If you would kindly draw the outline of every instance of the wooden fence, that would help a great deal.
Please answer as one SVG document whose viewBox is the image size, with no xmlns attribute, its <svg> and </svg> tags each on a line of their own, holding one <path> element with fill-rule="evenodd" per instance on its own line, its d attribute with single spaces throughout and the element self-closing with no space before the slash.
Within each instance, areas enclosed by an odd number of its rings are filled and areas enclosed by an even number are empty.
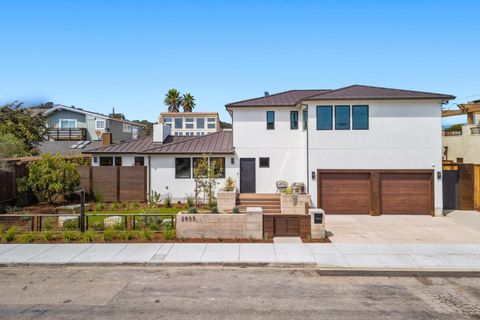
<svg viewBox="0 0 480 320">
<path fill-rule="evenodd" d="M 77 168 L 80 175 L 81 186 L 89 197 L 99 201 L 109 202 L 130 201 L 147 202 L 147 167 L 141 166 L 131 166 L 127 167 L 119 166 L 112 167 L 108 166 L 100 167 L 81 166 Z"/>
<path fill-rule="evenodd" d="M 473 164 L 453 163 L 445 163 L 443 166 L 443 187 L 444 209 L 475 210 L 480 210 L 480 165 Z"/>
<path fill-rule="evenodd" d="M 17 190 L 17 179 L 26 176 L 27 172 L 26 164 L 16 164 L 12 163 L 10 166 L 8 171 L 0 171 L 0 203 L 9 201 L 13 200 L 20 195 Z"/>
</svg>

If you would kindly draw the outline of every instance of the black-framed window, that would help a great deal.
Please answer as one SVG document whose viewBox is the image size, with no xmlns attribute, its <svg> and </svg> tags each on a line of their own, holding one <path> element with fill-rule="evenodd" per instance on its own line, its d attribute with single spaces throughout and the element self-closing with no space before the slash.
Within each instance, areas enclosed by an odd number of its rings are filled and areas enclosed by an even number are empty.
<svg viewBox="0 0 480 320">
<path fill-rule="evenodd" d="M 115 166 L 122 166 L 122 157 L 115 157 Z"/>
<path fill-rule="evenodd" d="M 298 111 L 291 111 L 290 114 L 290 129 L 298 129 Z"/>
<path fill-rule="evenodd" d="M 207 175 L 206 169 L 207 171 L 209 167 L 205 168 L 205 172 L 198 172 L 200 171 L 195 169 L 199 166 L 199 165 L 203 159 L 204 158 L 197 157 L 199 158 L 193 158 L 193 176 L 194 178 L 201 177 L 206 177 Z"/>
<path fill-rule="evenodd" d="M 183 119 L 181 118 L 176 118 L 174 119 L 175 125 L 175 129 L 182 129 L 183 127 Z"/>
<path fill-rule="evenodd" d="M 144 166 L 144 157 L 135 157 L 134 160 L 134 165 L 137 166 Z"/>
<path fill-rule="evenodd" d="M 211 157 L 210 160 L 210 164 L 213 165 L 214 173 L 219 175 L 219 178 L 225 178 L 225 158 L 223 157 Z"/>
<path fill-rule="evenodd" d="M 369 128 L 369 106 L 367 105 L 353 105 L 352 108 L 352 128 L 355 130 L 368 130 Z"/>
<path fill-rule="evenodd" d="M 317 114 L 317 130 L 332 130 L 333 128 L 333 108 L 330 104 L 329 106 L 317 106 L 316 112 Z"/>
<path fill-rule="evenodd" d="M 275 128 L 275 112 L 273 111 L 267 111 L 266 114 L 267 131 L 268 130 L 274 130 Z"/>
<path fill-rule="evenodd" d="M 335 108 L 335 130 L 350 130 L 350 106 L 348 105 L 336 105 Z"/>
<path fill-rule="evenodd" d="M 269 168 L 270 166 L 270 158 L 268 157 L 260 157 L 259 160 L 259 167 L 262 168 Z"/>
<path fill-rule="evenodd" d="M 99 165 L 102 166 L 113 166 L 113 157 L 100 157 L 99 161 Z"/>
<path fill-rule="evenodd" d="M 302 111 L 303 128 L 305 131 L 308 127 L 308 109 L 306 108 Z"/>
<path fill-rule="evenodd" d="M 175 158 L 175 178 L 180 179 L 186 179 L 191 178 L 191 158 Z"/>
</svg>

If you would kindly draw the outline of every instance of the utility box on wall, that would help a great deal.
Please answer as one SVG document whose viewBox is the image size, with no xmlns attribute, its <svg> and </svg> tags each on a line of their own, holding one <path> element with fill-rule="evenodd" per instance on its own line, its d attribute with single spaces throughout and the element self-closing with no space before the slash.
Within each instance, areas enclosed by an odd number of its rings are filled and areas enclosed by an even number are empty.
<svg viewBox="0 0 480 320">
<path fill-rule="evenodd" d="M 314 239 L 324 239 L 326 235 L 325 224 L 325 213 L 323 209 L 316 208 L 314 209 L 309 209 L 308 211 L 311 217 L 311 238 Z"/>
</svg>

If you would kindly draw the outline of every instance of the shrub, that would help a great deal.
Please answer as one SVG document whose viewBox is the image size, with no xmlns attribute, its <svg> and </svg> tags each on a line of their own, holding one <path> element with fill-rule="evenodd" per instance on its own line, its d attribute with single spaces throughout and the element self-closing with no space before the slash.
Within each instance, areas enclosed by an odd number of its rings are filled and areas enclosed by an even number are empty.
<svg viewBox="0 0 480 320">
<path fill-rule="evenodd" d="M 137 238 L 138 235 L 137 234 L 135 231 L 126 230 L 122 232 L 121 235 L 124 240 L 131 240 Z"/>
<path fill-rule="evenodd" d="M 51 231 L 48 230 L 41 233 L 41 237 L 42 241 L 46 242 L 51 241 L 55 239 L 55 234 Z"/>
<path fill-rule="evenodd" d="M 47 218 L 43 223 L 43 230 L 48 231 L 53 230 L 53 224 L 51 220 Z"/>
<path fill-rule="evenodd" d="M 212 212 L 210 213 L 219 213 L 218 209 L 215 205 L 215 207 L 212 207 L 210 211 Z"/>
<path fill-rule="evenodd" d="M 238 207 L 234 207 L 232 210 L 233 213 L 239 213 L 239 208 Z"/>
<path fill-rule="evenodd" d="M 189 208 L 193 207 L 195 206 L 194 199 L 192 196 L 186 196 L 186 203 Z"/>
<path fill-rule="evenodd" d="M 34 242 L 37 238 L 37 233 L 35 232 L 25 232 L 19 236 L 18 241 L 21 243 L 30 243 Z"/>
<path fill-rule="evenodd" d="M 68 220 L 63 223 L 63 230 L 77 230 L 78 228 L 78 222 L 75 218 L 75 220 Z"/>
<path fill-rule="evenodd" d="M 235 180 L 231 177 L 227 177 L 223 188 L 224 191 L 234 191 L 235 187 Z"/>
<path fill-rule="evenodd" d="M 120 209 L 120 205 L 121 207 L 120 203 L 116 202 L 115 202 L 111 204 L 111 209 L 115 211 L 116 210 Z"/>
<path fill-rule="evenodd" d="M 99 202 L 95 204 L 95 209 L 93 210 L 98 211 L 103 211 L 105 208 L 105 204 L 103 202 Z"/>
<path fill-rule="evenodd" d="M 198 212 L 197 208 L 195 207 L 189 207 L 188 212 L 192 214 L 194 214 Z"/>
<path fill-rule="evenodd" d="M 12 226 L 4 233 L 3 238 L 5 241 L 10 242 L 14 240 L 18 230 L 16 226 Z"/>
<path fill-rule="evenodd" d="M 286 188 L 283 193 L 288 194 L 293 194 L 293 190 L 290 186 Z"/>
<path fill-rule="evenodd" d="M 102 221 L 96 221 L 92 224 L 92 228 L 96 231 L 103 231 L 104 229 L 104 222 Z"/>
<path fill-rule="evenodd" d="M 132 203 L 132 208 L 135 209 L 139 209 L 141 207 L 140 203 L 135 201 L 135 202 Z"/>
<path fill-rule="evenodd" d="M 84 242 L 88 242 L 86 243 L 94 242 L 96 237 L 96 233 L 94 231 L 88 230 L 90 231 L 85 231 L 82 236 L 83 243 Z"/>
<path fill-rule="evenodd" d="M 7 214 L 11 214 L 14 213 L 20 209 L 20 208 L 16 206 L 12 206 L 8 205 L 8 207 L 7 205 L 5 209 L 7 213 Z"/>
<path fill-rule="evenodd" d="M 103 236 L 104 241 L 109 242 L 115 240 L 123 239 L 122 238 L 122 234 L 119 230 L 111 229 L 113 228 L 109 228 L 105 229 Z"/>
<path fill-rule="evenodd" d="M 175 239 L 176 235 L 175 229 L 171 228 L 167 228 L 163 233 L 163 236 L 165 240 L 171 240 Z"/>
<path fill-rule="evenodd" d="M 170 194 L 168 193 L 167 193 L 164 199 L 164 205 L 167 207 L 171 207 L 172 205 L 172 199 Z"/>
<path fill-rule="evenodd" d="M 63 239 L 63 240 L 65 243 L 69 243 L 76 240 L 80 239 L 80 234 L 78 231 L 68 230 L 66 231 L 64 231 L 62 235 Z"/>
<path fill-rule="evenodd" d="M 140 239 L 143 241 L 149 241 L 153 240 L 154 234 L 152 231 L 148 230 L 142 230 L 140 233 Z"/>
<path fill-rule="evenodd" d="M 161 194 L 155 191 L 152 193 L 149 200 L 151 208 L 152 207 L 156 207 L 158 203 L 159 203 L 161 198 Z"/>
</svg>

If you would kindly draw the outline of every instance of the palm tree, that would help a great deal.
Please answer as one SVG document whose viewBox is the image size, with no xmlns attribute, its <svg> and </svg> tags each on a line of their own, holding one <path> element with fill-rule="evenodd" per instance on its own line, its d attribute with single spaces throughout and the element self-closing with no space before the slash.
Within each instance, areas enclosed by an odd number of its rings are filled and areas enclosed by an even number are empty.
<svg viewBox="0 0 480 320">
<path fill-rule="evenodd" d="M 184 112 L 192 112 L 195 106 L 195 98 L 189 93 L 187 93 L 182 96 L 182 100 L 181 104 L 183 108 Z"/>
<path fill-rule="evenodd" d="M 174 89 L 170 89 L 165 96 L 164 103 L 168 107 L 168 111 L 171 112 L 179 112 L 179 108 L 182 102 L 182 98 L 180 97 L 180 93 L 178 90 Z"/>
</svg>

